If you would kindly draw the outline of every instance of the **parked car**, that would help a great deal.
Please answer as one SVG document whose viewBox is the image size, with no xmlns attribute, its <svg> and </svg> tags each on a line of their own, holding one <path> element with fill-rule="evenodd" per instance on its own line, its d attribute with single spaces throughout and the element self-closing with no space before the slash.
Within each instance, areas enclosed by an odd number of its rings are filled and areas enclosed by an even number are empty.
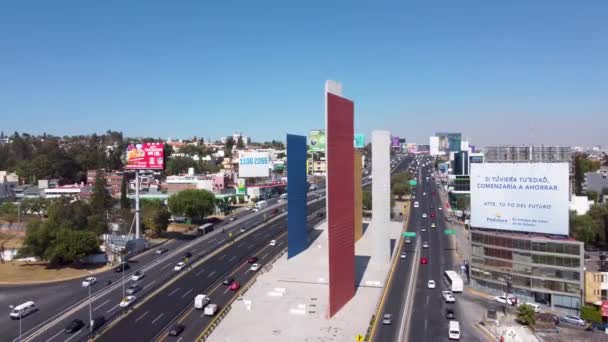
<svg viewBox="0 0 608 342">
<path fill-rule="evenodd" d="M 84 323 L 82 320 L 78 319 L 74 319 L 67 325 L 65 329 L 65 333 L 70 334 L 71 334 L 78 331 L 83 327 L 84 327 Z"/>
<path fill-rule="evenodd" d="M 185 329 L 185 325 L 181 324 L 175 324 L 171 329 L 169 333 L 170 336 L 177 336 L 181 334 L 184 330 Z"/>
<path fill-rule="evenodd" d="M 497 302 L 503 304 L 513 305 L 515 304 L 515 300 L 514 297 L 510 296 L 507 299 L 507 297 L 503 295 L 504 296 L 497 296 L 493 298 L 494 302 Z"/>
<path fill-rule="evenodd" d="M 561 321 L 579 326 L 585 326 L 586 324 L 586 322 L 584 320 L 577 316 L 571 315 L 568 315 L 561 317 Z"/>
<path fill-rule="evenodd" d="M 96 277 L 88 277 L 84 279 L 82 283 L 82 287 L 88 287 L 94 285 L 97 281 Z"/>
<path fill-rule="evenodd" d="M 223 284 L 226 285 L 230 285 L 235 281 L 234 278 L 230 277 L 225 279 L 224 278 Z"/>
</svg>

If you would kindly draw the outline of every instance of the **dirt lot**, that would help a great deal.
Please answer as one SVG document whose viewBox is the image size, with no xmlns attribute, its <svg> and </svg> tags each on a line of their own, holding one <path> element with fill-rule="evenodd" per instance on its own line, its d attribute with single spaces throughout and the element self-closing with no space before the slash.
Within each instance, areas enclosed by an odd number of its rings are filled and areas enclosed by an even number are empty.
<svg viewBox="0 0 608 342">
<path fill-rule="evenodd" d="M 53 268 L 47 268 L 45 263 L 23 262 L 14 262 L 8 261 L 4 263 L 0 263 L 0 284 L 35 283 L 58 281 L 73 279 L 87 276 L 93 273 L 98 273 L 106 270 L 110 267 L 103 265 L 97 266 L 93 266 L 89 268 L 75 268 L 71 267 Z"/>
</svg>

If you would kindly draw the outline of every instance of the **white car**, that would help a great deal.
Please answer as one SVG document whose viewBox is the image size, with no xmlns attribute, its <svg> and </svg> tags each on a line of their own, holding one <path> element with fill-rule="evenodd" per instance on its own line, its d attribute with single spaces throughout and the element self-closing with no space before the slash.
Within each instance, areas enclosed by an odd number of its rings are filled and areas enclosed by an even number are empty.
<svg viewBox="0 0 608 342">
<path fill-rule="evenodd" d="M 180 262 L 176 264 L 174 268 L 174 271 L 180 271 L 186 266 L 185 262 Z"/>
<path fill-rule="evenodd" d="M 131 280 L 136 281 L 138 281 L 144 277 L 145 277 L 145 275 L 143 271 L 139 270 L 132 275 Z"/>
<path fill-rule="evenodd" d="M 404 252 L 402 252 L 400 256 L 401 259 L 406 259 L 406 253 Z"/>
<path fill-rule="evenodd" d="M 415 202 L 414 203 L 414 208 L 418 208 L 419 206 L 419 202 L 417 201 Z"/>
<path fill-rule="evenodd" d="M 443 210 L 442 207 L 438 207 L 438 210 L 441 211 Z"/>
<path fill-rule="evenodd" d="M 579 326 L 585 326 L 586 324 L 586 322 L 582 319 L 579 317 L 572 315 L 566 315 L 561 318 L 561 321 L 565 322 Z"/>
<path fill-rule="evenodd" d="M 429 248 L 429 243 L 425 241 L 425 243 L 424 241 L 422 247 L 425 248 Z"/>
<path fill-rule="evenodd" d="M 422 232 L 426 232 L 428 230 L 424 227 L 422 227 L 421 230 Z"/>
<path fill-rule="evenodd" d="M 453 303 L 455 302 L 455 298 L 452 292 L 450 291 L 442 291 L 442 296 L 446 303 Z"/>
<path fill-rule="evenodd" d="M 276 246 L 277 242 L 276 240 L 271 240 L 269 244 L 271 246 Z"/>
<path fill-rule="evenodd" d="M 82 283 L 82 287 L 88 287 L 94 285 L 97 281 L 96 277 L 87 277 Z"/>
<path fill-rule="evenodd" d="M 430 289 L 434 289 L 436 286 L 435 282 L 433 281 L 435 280 L 429 280 L 427 284 L 427 287 Z"/>
<path fill-rule="evenodd" d="M 126 308 L 130 306 L 136 299 L 136 297 L 131 295 L 130 296 L 126 296 L 120 303 L 119 306 L 122 308 Z"/>
<path fill-rule="evenodd" d="M 255 263 L 251 265 L 250 270 L 253 271 L 257 271 L 261 268 L 261 264 L 257 263 Z"/>
<path fill-rule="evenodd" d="M 427 218 L 427 214 L 425 213 L 423 213 L 422 216 L 422 218 Z"/>
<path fill-rule="evenodd" d="M 514 305 L 514 297 L 510 296 L 508 298 L 505 296 L 497 296 L 493 298 L 494 301 L 503 304 Z"/>
</svg>

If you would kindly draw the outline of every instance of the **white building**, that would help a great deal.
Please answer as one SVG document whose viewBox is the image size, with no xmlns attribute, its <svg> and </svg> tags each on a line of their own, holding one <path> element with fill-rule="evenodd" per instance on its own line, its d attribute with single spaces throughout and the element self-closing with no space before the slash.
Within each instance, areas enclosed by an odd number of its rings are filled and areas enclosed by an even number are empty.
<svg viewBox="0 0 608 342">
<path fill-rule="evenodd" d="M 79 198 L 88 196 L 91 192 L 92 188 L 90 185 L 78 184 L 74 184 L 72 185 L 68 185 L 60 186 L 53 188 L 44 188 L 44 197 L 47 198 L 74 197 L 78 197 Z"/>
</svg>

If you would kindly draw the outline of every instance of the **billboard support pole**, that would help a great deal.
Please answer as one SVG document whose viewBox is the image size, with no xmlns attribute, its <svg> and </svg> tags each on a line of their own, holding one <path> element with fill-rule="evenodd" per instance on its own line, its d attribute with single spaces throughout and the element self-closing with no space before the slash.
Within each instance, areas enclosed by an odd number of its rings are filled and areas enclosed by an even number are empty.
<svg viewBox="0 0 608 342">
<path fill-rule="evenodd" d="M 140 202 L 139 191 L 140 187 L 139 176 L 139 170 L 135 170 L 135 175 L 136 191 L 135 196 L 136 194 L 135 205 L 136 237 L 136 239 L 140 239 Z"/>
</svg>

